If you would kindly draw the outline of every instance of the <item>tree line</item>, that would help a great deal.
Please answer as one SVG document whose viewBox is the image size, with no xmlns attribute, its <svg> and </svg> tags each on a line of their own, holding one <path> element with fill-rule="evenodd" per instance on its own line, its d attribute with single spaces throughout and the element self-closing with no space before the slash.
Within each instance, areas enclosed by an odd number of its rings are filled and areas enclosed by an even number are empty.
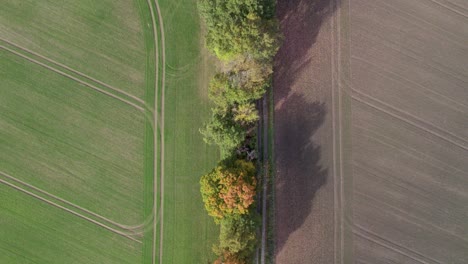
<svg viewBox="0 0 468 264">
<path fill-rule="evenodd" d="M 209 97 L 213 104 L 211 119 L 200 130 L 208 144 L 215 144 L 220 148 L 221 159 L 218 165 L 209 173 L 200 177 L 201 193 L 205 207 L 208 213 L 220 227 L 219 243 L 213 248 L 218 257 L 215 263 L 236 264 L 244 264 L 250 261 L 257 245 L 257 228 L 260 222 L 260 217 L 255 209 L 255 201 L 257 190 L 257 183 L 255 163 L 256 139 L 256 128 L 259 117 L 255 102 L 262 97 L 271 84 L 273 69 L 273 58 L 281 44 L 278 24 L 275 18 L 275 0 L 198 0 L 199 13 L 205 24 L 207 31 L 205 38 L 207 48 L 220 60 L 222 65 L 209 84 Z"/>
</svg>

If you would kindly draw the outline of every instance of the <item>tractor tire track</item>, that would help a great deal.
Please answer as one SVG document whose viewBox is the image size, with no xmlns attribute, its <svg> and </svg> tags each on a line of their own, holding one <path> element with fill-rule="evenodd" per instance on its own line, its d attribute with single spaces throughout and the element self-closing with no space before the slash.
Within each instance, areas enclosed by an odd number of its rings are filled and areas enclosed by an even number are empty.
<svg viewBox="0 0 468 264">
<path fill-rule="evenodd" d="M 160 228 L 159 259 L 159 263 L 162 264 L 163 256 L 163 244 L 164 222 L 164 152 L 165 154 L 164 145 L 164 140 L 165 102 L 165 72 L 166 68 L 165 45 L 165 33 L 163 19 L 158 1 L 159 0 L 154 0 L 156 7 L 158 17 L 160 34 L 161 36 L 161 55 L 162 59 L 161 88 L 161 125 L 160 129 L 161 133 L 161 142 L 160 153 L 161 151 L 160 160 L 161 164 L 160 173 L 160 212 Z M 154 225 L 156 225 L 156 216 L 154 216 Z M 158 112 L 156 108 L 155 113 Z M 153 261 L 154 264 L 154 258 Z"/>
<path fill-rule="evenodd" d="M 450 104 L 455 104 L 465 109 L 468 109 L 468 105 L 461 102 L 457 101 L 438 92 L 428 88 L 416 82 L 412 81 L 398 73 L 388 70 L 383 67 L 364 59 L 357 57 L 352 58 L 367 64 L 372 67 L 372 70 L 376 71 L 376 73 L 383 77 L 390 78 L 405 85 L 410 84 L 418 87 L 428 93 L 434 94 L 435 96 L 443 99 L 450 102 Z M 463 110 L 455 109 L 459 111 Z"/>
<path fill-rule="evenodd" d="M 144 112 L 144 108 L 133 103 L 125 99 L 104 90 L 81 80 L 66 73 L 45 64 L 34 59 L 28 57 L 20 53 L 6 47 L 0 44 L 0 48 L 16 55 L 41 66 L 56 73 L 73 80 L 81 84 L 97 91 L 103 94 L 107 95 L 111 97 L 127 104 L 135 108 L 140 111 Z"/>
<path fill-rule="evenodd" d="M 67 208 L 58 204 L 48 200 L 38 195 L 24 189 L 15 185 L 4 180 L 0 179 L 0 183 L 10 187 L 25 194 L 29 195 L 39 200 L 55 207 L 61 209 L 82 219 L 92 223 L 96 225 L 106 229 L 116 234 L 120 235 L 140 244 L 142 243 L 141 241 L 130 236 L 134 234 L 129 234 L 115 229 L 97 221 L 81 214 Z"/>
<path fill-rule="evenodd" d="M 458 172 L 462 174 L 466 172 L 446 162 L 439 160 L 427 155 L 422 152 L 408 146 L 400 143 L 391 138 L 392 137 L 385 136 L 372 130 L 360 125 L 355 125 L 354 127 L 360 130 L 365 131 L 368 135 L 367 137 L 376 141 L 397 151 L 399 151 L 414 158 L 421 162 L 426 163 L 430 166 L 432 166 L 436 169 L 442 170 L 446 173 L 450 174 L 454 171 Z M 447 169 L 447 168 L 453 169 L 451 171 Z M 439 163 L 439 165 L 434 165 L 434 164 Z M 432 163 L 427 162 L 430 160 Z M 438 167 L 440 165 L 443 166 Z"/>
<path fill-rule="evenodd" d="M 378 0 L 378 2 L 384 5 L 385 5 L 385 7 L 389 9 L 393 9 L 392 13 L 396 14 L 398 12 L 404 14 L 409 17 L 416 21 L 418 21 L 428 25 L 431 30 L 437 30 L 438 33 L 442 32 L 447 35 L 450 36 L 449 38 L 445 37 L 444 39 L 453 41 L 457 43 L 458 45 L 465 46 L 465 42 L 463 39 L 459 39 L 460 36 L 441 27 L 440 26 L 420 17 L 417 16 L 413 14 L 407 10 L 403 8 L 398 8 L 388 3 L 388 1 Z M 404 19 L 407 20 L 408 22 L 408 19 Z"/>
<path fill-rule="evenodd" d="M 142 104 L 146 103 L 141 99 L 133 95 L 122 90 L 105 83 L 85 74 L 65 65 L 28 49 L 10 41 L 0 37 L 0 40 L 9 44 L 10 45 L 19 49 L 35 56 L 51 63 L 57 66 L 61 67 L 82 77 L 101 85 L 118 93 L 122 95 L 124 95 L 133 99 L 137 101 Z"/>
<path fill-rule="evenodd" d="M 406 216 L 408 221 L 412 223 L 421 227 L 428 226 L 431 228 L 436 229 L 446 234 L 454 237 L 464 242 L 468 242 L 467 238 L 457 235 L 456 233 L 432 223 L 422 218 L 417 217 L 408 212 L 405 211 L 381 199 L 376 198 L 364 192 L 358 191 L 354 191 L 354 193 L 367 199 L 387 207 L 395 213 L 401 214 Z M 375 175 L 374 173 L 367 169 L 362 166 L 356 165 L 354 166 L 370 174 Z M 403 186 L 399 185 L 400 188 L 408 190 L 407 186 Z M 382 177 L 381 179 L 385 181 Z M 391 181 L 386 181 L 389 182 Z"/>
<path fill-rule="evenodd" d="M 331 94 L 332 136 L 333 170 L 334 192 L 334 264 L 344 263 L 344 228 L 343 219 L 344 191 L 343 176 L 344 172 L 343 165 L 342 132 L 342 104 L 340 76 L 341 76 L 341 39 L 340 22 L 341 24 L 340 10 L 338 10 L 331 19 L 331 77 L 331 83 L 332 89 Z M 333 10 L 340 5 L 340 0 L 330 1 L 330 10 Z"/>
<path fill-rule="evenodd" d="M 429 0 L 432 2 L 448 10 L 452 11 L 452 12 L 457 14 L 466 18 L 468 18 L 468 15 L 467 15 L 460 11 L 452 7 L 451 7 L 448 5 L 435 0 Z"/>
<path fill-rule="evenodd" d="M 401 116 L 383 108 L 371 103 L 361 97 L 367 97 L 374 101 L 395 111 L 397 111 L 410 117 L 423 124 L 431 126 L 436 129 L 445 134 L 449 135 L 462 142 L 466 142 L 467 141 L 449 132 L 430 124 L 428 124 L 424 121 L 406 112 L 399 110 L 397 110 L 383 102 L 368 95 L 362 93 L 354 88 L 350 89 L 355 93 L 351 97 L 355 100 L 371 107 L 382 112 L 416 127 L 433 135 L 465 150 L 468 150 L 468 147 L 452 139 L 448 136 L 442 134 L 427 128 L 411 120 Z"/>
<path fill-rule="evenodd" d="M 98 91 L 112 97 L 116 98 L 120 100 L 127 100 L 117 95 L 108 92 L 100 88 L 94 86 L 86 82 L 80 80 L 73 77 L 72 79 L 77 82 L 90 88 L 95 90 L 98 89 Z M 46 67 L 46 68 L 62 75 L 68 78 L 71 78 L 67 74 L 62 72 L 59 70 L 52 67 L 51 69 L 45 66 L 41 63 L 37 61 L 32 58 L 20 53 L 14 53 L 14 54 L 26 59 L 34 63 L 38 63 L 41 66 Z M 60 66 L 65 68 L 67 70 L 76 74 L 80 75 L 79 72 L 57 62 L 56 63 Z M 95 79 L 90 79 L 93 81 L 110 89 L 115 89 L 119 90 L 120 89 L 108 87 L 107 84 Z M 40 57 L 47 61 L 53 61 L 41 55 L 25 49 L 27 51 L 38 57 Z M 143 102 L 142 107 L 153 115 L 153 109 L 149 108 L 148 105 Z M 7 40 L 5 40 L 0 37 L 0 41 L 2 40 L 19 49 L 22 49 L 22 47 L 16 44 L 12 43 Z M 145 111 L 145 117 L 150 123 L 154 130 L 154 124 L 152 120 L 152 116 L 148 119 L 148 115 Z M 14 51 L 0 44 L 0 48 L 4 48 L 12 53 Z M 141 107 L 139 108 L 135 106 L 136 104 L 132 105 L 142 112 Z M 90 77 L 81 76 L 87 78 L 92 78 Z M 142 100 L 136 97 L 134 97 L 137 99 Z M 54 69 L 58 71 L 54 71 Z M 129 95 L 132 96 L 134 95 Z"/>
<path fill-rule="evenodd" d="M 157 216 L 157 190 L 158 186 L 157 182 L 158 156 L 158 139 L 157 130 L 153 128 L 153 141 L 154 146 L 153 151 L 154 151 L 153 168 L 153 208 L 150 220 L 151 224 L 152 234 L 152 244 L 151 248 L 152 254 L 152 263 L 154 264 L 156 260 L 156 240 Z M 158 110 L 159 78 L 159 52 L 158 35 L 155 14 L 152 4 L 151 0 L 147 0 L 147 4 L 150 12 L 152 23 L 153 35 L 153 39 L 155 47 L 155 74 L 154 101 L 153 120 L 154 124 L 158 124 L 159 128 L 161 128 L 158 118 Z M 161 135 L 163 132 L 161 129 Z"/>
<path fill-rule="evenodd" d="M 410 249 L 404 247 L 384 238 L 377 234 L 359 225 L 354 224 L 353 227 L 353 233 L 356 235 L 375 243 L 388 249 L 403 255 L 416 261 L 419 263 L 428 264 L 434 263 L 437 264 L 441 264 L 440 262 L 434 259 L 428 257 L 420 253 Z"/>
<path fill-rule="evenodd" d="M 161 126 L 157 113 L 158 105 L 158 87 L 159 83 L 158 79 L 159 75 L 159 71 L 157 62 L 159 61 L 158 50 L 158 44 L 157 29 L 153 8 L 150 2 L 152 0 L 147 0 L 151 15 L 153 24 L 153 28 L 154 40 L 156 48 L 155 56 L 156 60 L 155 73 L 155 110 L 149 108 L 142 99 L 137 97 L 94 78 L 71 68 L 67 66 L 0 37 L 0 39 L 8 44 L 63 68 L 78 75 L 101 85 L 116 92 L 129 97 L 143 104 L 145 109 L 155 116 L 148 119 L 148 115 L 143 108 L 127 100 L 78 79 L 59 70 L 42 63 L 1 45 L 0 48 L 8 51 L 14 54 L 59 74 L 97 91 L 104 94 L 119 100 L 141 111 L 145 112 L 145 117 L 149 122 L 153 130 L 155 146 L 155 162 L 157 159 L 157 128 Z M 157 161 L 154 164 L 154 197 L 155 195 L 153 211 L 141 224 L 134 226 L 128 226 L 119 224 L 115 222 L 108 222 L 125 229 L 135 231 L 132 235 L 141 235 L 151 229 L 156 230 L 156 226 L 161 216 L 157 214 L 156 206 L 157 202 L 156 195 L 157 183 L 156 179 L 157 175 Z M 56 206 L 82 218 L 90 221 L 111 231 L 142 244 L 142 242 L 131 237 L 129 235 L 114 229 L 84 216 L 80 216 L 80 214 L 56 204 L 30 192 L 1 180 L 1 182 L 18 190 L 23 191 L 28 194 L 51 205 Z M 67 201 L 39 189 L 24 182 L 19 182 L 39 192 L 49 195 L 58 200 L 92 215 L 103 220 L 106 218 L 71 203 Z M 158 9 L 159 18 L 162 23 L 162 17 Z M 162 37 L 164 41 L 164 30 L 161 30 Z M 165 72 L 165 64 L 163 64 L 163 72 Z M 164 118 L 164 109 L 161 114 Z M 155 0 L 155 4 L 159 7 L 158 3 Z M 164 87 L 165 78 L 163 78 L 163 85 Z M 148 226 L 149 223 L 153 223 L 154 225 Z M 153 250 L 153 257 L 155 254 L 155 250 Z M 155 232 L 154 237 L 157 237 Z M 11 177 L 14 180 L 19 181 Z"/>
<path fill-rule="evenodd" d="M 127 230 L 132 232 L 139 228 L 139 225 L 135 226 L 125 225 L 121 224 L 102 216 L 98 214 L 86 209 L 66 200 L 43 190 L 25 182 L 14 177 L 4 172 L 0 171 L 0 175 L 1 175 L 15 182 L 25 186 L 29 188 L 47 196 L 70 206 L 82 211 L 83 212 L 89 214 L 106 222 L 109 224 L 113 225 L 122 229 Z"/>
</svg>

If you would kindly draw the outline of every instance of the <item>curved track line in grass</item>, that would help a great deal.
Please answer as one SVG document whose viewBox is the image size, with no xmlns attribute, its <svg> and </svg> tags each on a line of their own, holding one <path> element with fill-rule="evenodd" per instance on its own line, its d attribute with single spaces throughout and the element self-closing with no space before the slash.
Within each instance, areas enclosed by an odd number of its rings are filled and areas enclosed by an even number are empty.
<svg viewBox="0 0 468 264">
<path fill-rule="evenodd" d="M 59 70 L 52 67 L 49 68 L 37 61 L 23 54 L 15 52 L 12 50 L 1 45 L 0 44 L 0 48 L 3 48 L 10 52 L 12 52 L 17 55 L 39 65 L 44 67 L 57 73 L 63 75 L 68 78 L 72 78 L 68 74 L 64 73 Z M 122 101 L 127 99 L 125 99 L 94 86 L 86 82 L 80 80 L 76 78 L 72 77 L 73 80 L 78 82 L 92 89 L 98 89 L 98 91 L 107 95 L 118 99 Z M 150 108 L 143 102 L 142 106 L 152 114 L 153 114 L 154 110 Z M 98 80 L 94 79 L 89 79 L 99 84 L 107 87 L 106 84 Z M 30 51 L 32 54 L 42 58 L 45 60 L 51 60 L 45 57 L 41 57 L 41 55 Z M 8 43 L 13 46 L 17 45 L 3 39 L 0 36 L 0 40 Z M 71 69 L 64 65 L 62 65 L 64 68 L 77 74 L 80 74 Z M 154 123 L 153 125 L 152 117 L 150 118 L 146 117 L 150 122 L 154 129 Z M 131 106 L 138 108 L 141 112 L 141 106 L 139 109 L 135 104 Z M 21 49 L 20 46 L 16 46 L 16 48 Z M 136 97 L 132 99 L 137 99 L 142 100 Z M 110 89 L 119 89 L 115 88 L 112 88 L 108 87 Z M 60 67 L 60 63 L 56 62 L 59 65 Z M 90 78 L 92 77 L 87 77 Z"/>
<path fill-rule="evenodd" d="M 455 141 L 447 136 L 441 134 L 425 127 L 417 123 L 399 115 L 385 109 L 369 102 L 359 97 L 366 97 L 379 103 L 380 104 L 389 108 L 396 112 L 399 112 L 408 116 L 426 125 L 428 125 L 463 142 L 467 141 L 456 136 L 449 132 L 427 123 L 416 117 L 404 111 L 396 109 L 379 100 L 374 98 L 359 91 L 353 88 L 350 89 L 355 93 L 351 97 L 355 100 L 362 103 L 391 116 L 414 126 L 433 135 L 465 150 L 468 150 L 468 147 Z M 361 96 L 355 96 L 359 94 Z"/>
<path fill-rule="evenodd" d="M 157 159 L 157 127 L 161 127 L 161 124 L 159 123 L 157 111 L 158 107 L 158 89 L 159 81 L 158 66 L 157 62 L 159 61 L 158 50 L 158 39 L 154 13 L 151 0 L 147 0 L 151 15 L 153 24 L 153 30 L 155 46 L 155 56 L 156 60 L 155 71 L 155 110 L 148 108 L 144 101 L 137 97 L 80 72 L 60 63 L 25 48 L 19 45 L 0 37 L 1 40 L 17 48 L 34 55 L 56 65 L 75 73 L 87 79 L 95 82 L 112 90 L 125 95 L 139 102 L 144 104 L 144 108 L 152 114 L 151 118 L 148 118 L 148 114 L 145 111 L 145 117 L 149 122 L 153 130 L 155 146 L 155 162 Z M 134 226 L 128 226 L 128 230 L 133 230 L 137 234 L 142 234 L 151 229 L 156 230 L 156 226 L 161 216 L 157 214 L 156 206 L 157 202 L 156 193 L 157 187 L 157 183 L 156 179 L 157 175 L 157 161 L 154 164 L 154 201 L 153 212 L 141 224 Z M 24 58 L 30 61 L 80 83 L 104 94 L 110 96 L 134 107 L 144 112 L 143 108 L 126 100 L 73 77 L 59 70 L 53 68 L 33 59 L 0 45 L 0 47 L 14 54 Z M 47 202 L 44 198 L 36 197 L 48 203 L 53 204 L 53 202 Z M 154 226 L 147 227 L 150 222 L 154 222 Z M 154 233 L 153 243 L 155 243 L 156 233 Z M 162 115 L 164 120 L 164 112 L 162 109 Z M 158 3 L 155 0 L 155 4 L 159 7 Z M 163 63 L 163 73 L 164 69 L 165 65 Z M 159 20 L 162 21 L 162 16 Z M 94 215 L 94 213 L 90 212 L 89 213 Z M 163 30 L 160 31 L 164 34 Z M 165 79 L 163 78 L 163 84 Z M 140 243 L 142 241 L 136 241 Z M 158 13 L 160 15 L 159 10 Z"/>
<path fill-rule="evenodd" d="M 165 69 L 166 65 L 165 50 L 165 36 L 163 20 L 160 9 L 159 5 L 158 0 L 154 0 L 158 16 L 159 26 L 161 37 L 161 52 L 162 58 L 161 99 L 161 125 L 160 129 L 161 133 L 161 146 L 160 153 L 161 151 L 160 160 L 161 164 L 160 173 L 160 226 L 159 263 L 162 264 L 163 249 L 164 213 L 164 151 L 164 138 L 165 104 Z M 154 218 L 155 226 L 156 224 L 156 215 Z M 157 108 L 155 112 L 157 112 Z"/>
<path fill-rule="evenodd" d="M 39 65 L 45 68 L 63 76 L 73 80 L 81 84 L 97 91 L 103 94 L 107 95 L 111 97 L 127 104 L 134 107 L 135 108 L 140 111 L 144 111 L 144 108 L 118 96 L 104 90 L 81 80 L 66 73 L 45 64 L 34 59 L 28 57 L 24 55 L 6 47 L 2 45 L 0 45 L 0 49 L 3 49 L 7 51 L 25 59 L 29 61 Z"/>
<path fill-rule="evenodd" d="M 10 187 L 25 194 L 29 195 L 41 201 L 72 214 L 82 219 L 92 223 L 96 225 L 106 229 L 116 234 L 120 235 L 140 244 L 142 243 L 141 241 L 134 238 L 131 235 L 121 231 L 115 229 L 97 221 L 81 214 L 67 208 L 58 204 L 48 200 L 40 196 L 33 193 L 13 184 L 1 179 L 0 178 L 0 183 Z"/>
<path fill-rule="evenodd" d="M 147 107 L 146 103 L 143 108 L 135 104 L 106 91 L 92 85 L 76 78 L 65 73 L 26 56 L 22 54 L 1 45 L 0 44 L 0 49 L 3 49 L 14 54 L 34 63 L 46 68 L 65 77 L 69 78 L 79 83 L 92 89 L 96 90 L 101 93 L 109 96 L 119 100 L 131 106 L 144 113 L 145 118 L 149 123 L 154 132 L 152 133 L 157 135 L 157 127 L 161 126 L 157 123 L 157 117 L 153 121 L 153 116 L 146 113 L 145 109 L 149 111 L 152 114 L 154 114 L 154 110 Z M 144 222 L 138 225 L 134 226 L 127 226 L 119 224 L 120 228 L 121 227 L 125 226 L 125 229 L 130 230 L 137 230 L 143 228 L 153 217 L 152 213 Z M 90 214 L 95 214 L 89 211 L 90 212 L 86 212 Z M 95 217 L 100 218 L 96 213 Z M 140 232 L 139 230 L 137 234 Z"/>
<path fill-rule="evenodd" d="M 154 154 L 153 165 L 153 207 L 150 220 L 151 224 L 152 231 L 152 263 L 155 264 L 156 254 L 156 238 L 157 216 L 156 218 L 157 210 L 157 179 L 158 157 L 158 143 L 157 129 L 153 129 L 153 141 L 154 146 L 153 150 Z M 149 8 L 152 22 L 153 34 L 153 39 L 155 47 L 155 71 L 154 104 L 153 116 L 154 120 L 154 124 L 158 124 L 160 128 L 158 117 L 158 113 L 159 73 L 159 54 L 158 35 L 156 21 L 154 11 L 151 0 L 146 0 L 147 4 Z M 146 226 L 146 222 L 143 226 Z"/>
<path fill-rule="evenodd" d="M 424 255 L 418 252 L 413 250 L 397 244 L 379 235 L 374 232 L 354 223 L 353 226 L 353 233 L 363 238 L 382 246 L 395 252 L 399 253 L 420 263 L 428 264 L 432 263 L 441 264 L 440 262 L 430 257 Z"/>
<path fill-rule="evenodd" d="M 116 92 L 131 98 L 143 104 L 145 104 L 145 102 L 141 99 L 133 95 L 122 90 L 105 83 L 85 74 L 65 65 L 56 61 L 46 57 L 40 54 L 30 50 L 17 44 L 5 39 L 1 37 L 0 36 L 0 40 L 7 43 L 12 46 L 17 48 L 51 63 L 63 68 L 78 75 L 101 85 Z"/>
<path fill-rule="evenodd" d="M 139 226 L 140 225 L 134 226 L 124 225 L 116 222 L 100 215 L 84 208 L 77 205 L 64 199 L 54 195 L 41 189 L 34 186 L 16 178 L 4 172 L 0 171 L 0 175 L 1 175 L 9 179 L 27 187 L 38 192 L 56 200 L 75 208 L 102 220 L 106 222 L 122 229 L 132 231 L 132 230 L 136 230 Z"/>
</svg>

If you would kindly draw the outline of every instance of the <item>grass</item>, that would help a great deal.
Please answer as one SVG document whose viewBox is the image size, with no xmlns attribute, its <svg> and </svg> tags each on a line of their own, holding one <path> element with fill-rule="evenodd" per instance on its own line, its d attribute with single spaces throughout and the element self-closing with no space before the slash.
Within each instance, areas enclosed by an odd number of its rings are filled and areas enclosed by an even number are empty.
<svg viewBox="0 0 468 264">
<path fill-rule="evenodd" d="M 200 24 L 195 1 L 174 1 L 164 0 L 160 3 L 164 19 L 166 39 L 167 72 L 166 77 L 166 98 L 165 117 L 166 121 L 165 138 L 166 147 L 165 166 L 164 228 L 163 251 L 163 263 L 207 263 L 213 260 L 212 246 L 217 240 L 217 228 L 204 210 L 199 189 L 199 177 L 214 167 L 219 156 L 215 147 L 207 146 L 203 141 L 199 129 L 210 116 L 210 107 L 206 94 L 206 87 L 214 68 L 207 60 L 200 34 Z"/>
<path fill-rule="evenodd" d="M 267 221 L 266 254 L 266 263 L 274 263 L 275 249 L 275 187 L 275 176 L 276 168 L 275 170 L 274 141 L 274 96 L 273 89 L 271 86 L 269 91 L 266 95 L 267 104 L 268 106 L 268 126 L 267 131 L 268 137 L 268 157 L 267 157 L 269 166 L 268 167 L 268 177 L 267 210 Z"/>
<path fill-rule="evenodd" d="M 13 264 L 20 263 L 45 263 L 49 264 L 78 263 L 122 264 L 127 263 L 132 264 L 141 262 L 141 245 L 128 239 L 110 232 L 95 225 L 89 223 L 63 211 L 3 185 L 0 185 L 0 200 L 1 222 L 0 235 L 1 239 L 0 246 L 0 263 L 9 263 Z"/>
<path fill-rule="evenodd" d="M 53 59 L 86 74 L 131 93 L 136 96 L 143 98 L 145 94 L 145 78 L 146 56 L 144 43 L 144 32 L 138 11 L 138 1 L 110 0 L 82 0 L 78 1 L 70 0 L 63 0 L 57 5 L 57 1 L 49 0 L 4 0 L 0 12 L 0 33 L 1 37 Z"/>
<path fill-rule="evenodd" d="M 155 46 L 152 34 L 151 19 L 146 1 L 63 1 L 58 5 L 52 1 L 5 1 L 0 12 L 0 44 L 13 52 L 0 50 L 0 72 L 2 79 L 0 86 L 0 171 L 6 173 L 46 191 L 122 224 L 139 225 L 152 210 L 153 176 L 153 131 L 142 112 L 131 106 L 78 83 L 83 80 L 107 92 L 118 94 L 86 77 L 91 77 L 143 99 L 148 108 L 154 107 L 155 65 Z M 2 194 L 0 237 L 1 263 L 141 263 L 146 256 L 144 252 L 152 243 L 152 238 L 145 234 L 143 246 L 52 206 L 0 184 Z M 70 67 L 70 70 L 54 63 L 50 59 Z M 35 194 L 44 197 L 43 193 L 26 188 Z M 53 200 L 60 205 L 72 209 L 70 205 Z M 46 67 L 58 69 L 62 74 L 52 71 Z M 1 175 L 2 180 L 13 181 Z M 63 226 L 72 230 L 61 230 Z M 132 103 L 139 101 L 129 98 Z M 119 95 L 125 99 L 130 97 Z"/>
<path fill-rule="evenodd" d="M 143 155 L 144 117 L 139 111 L 112 98 L 80 85 L 75 82 L 2 50 L 0 70 L 2 77 L 0 92 L 0 136 L 2 148 L 0 155 L 0 167 L 2 171 L 104 216 L 125 224 L 137 224 L 142 221 L 143 187 Z"/>
<path fill-rule="evenodd" d="M 6 173 L 46 191 L 122 224 L 137 225 L 150 213 L 153 205 L 153 132 L 143 113 L 134 107 L 79 83 L 84 80 L 107 92 L 116 93 L 86 78 L 91 77 L 143 99 L 148 108 L 154 108 L 155 64 L 155 46 L 149 10 L 146 0 L 128 1 L 80 1 L 64 0 L 59 6 L 49 0 L 33 1 L 6 0 L 0 11 L 0 45 L 39 62 L 32 62 L 4 49 L 0 51 L 0 72 L 2 79 L 0 86 L 0 171 Z M 215 166 L 219 156 L 216 149 L 205 144 L 198 130 L 209 117 L 210 111 L 206 88 L 214 68 L 203 50 L 195 1 L 186 2 L 160 1 L 165 24 L 166 40 L 166 120 L 165 139 L 166 149 L 165 172 L 163 263 L 206 263 L 214 259 L 211 248 L 217 239 L 217 228 L 204 210 L 199 191 L 199 177 Z M 147 230 L 141 245 L 6 186 L 0 185 L 1 210 L 0 227 L 0 263 L 151 263 L 152 230 Z M 26 49 L 72 68 L 67 70 L 39 56 L 28 53 Z M 53 67 L 77 79 L 73 80 L 46 67 Z M 158 249 L 160 241 L 154 241 Z"/>
</svg>

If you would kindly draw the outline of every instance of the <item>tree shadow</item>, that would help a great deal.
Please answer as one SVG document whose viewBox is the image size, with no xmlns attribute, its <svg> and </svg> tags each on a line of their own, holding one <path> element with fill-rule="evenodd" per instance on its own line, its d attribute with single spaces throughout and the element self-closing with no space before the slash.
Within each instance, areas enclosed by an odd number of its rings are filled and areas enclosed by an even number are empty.
<svg viewBox="0 0 468 264">
<path fill-rule="evenodd" d="M 281 227 L 276 230 L 276 252 L 280 252 L 285 243 L 287 242 L 289 235 L 302 226 L 305 220 L 310 213 L 312 201 L 316 193 L 327 181 L 328 170 L 323 168 L 320 164 L 321 154 L 321 147 L 313 142 L 312 137 L 325 120 L 326 112 L 324 103 L 317 102 L 307 103 L 303 96 L 295 94 L 285 100 L 280 109 L 276 111 L 275 117 L 283 121 L 279 124 L 275 124 L 275 130 L 276 136 L 275 141 L 280 142 L 286 142 L 286 144 L 277 144 L 275 152 L 281 153 L 281 157 L 277 157 L 276 162 L 278 171 L 276 175 L 275 186 L 276 197 L 281 197 L 281 201 L 276 201 L 276 216 L 277 226 Z"/>
<path fill-rule="evenodd" d="M 309 52 L 312 47 L 315 43 L 322 25 L 337 9 L 336 0 L 278 0 L 277 7 L 277 14 L 283 39 L 282 45 L 276 56 L 274 66 L 274 72 L 275 76 L 274 83 L 274 87 L 279 87 L 282 89 L 275 89 L 275 98 L 281 98 L 286 97 L 290 90 L 286 88 L 291 86 L 297 77 L 305 67 L 307 67 L 313 58 Z"/>
<path fill-rule="evenodd" d="M 327 183 L 328 170 L 320 165 L 322 152 L 321 146 L 314 143 L 313 136 L 325 120 L 327 105 L 323 102 L 307 100 L 303 94 L 291 91 L 293 86 L 302 72 L 310 67 L 313 58 L 310 52 L 317 40 L 317 37 L 324 22 L 336 11 L 337 7 L 334 0 L 278 0 L 277 9 L 277 15 L 284 38 L 282 46 L 277 54 L 275 59 L 273 84 L 275 101 L 275 138 L 276 166 L 277 170 L 275 182 L 276 194 L 276 246 L 275 255 L 280 252 L 291 234 L 303 225 L 305 221 L 310 214 L 313 200 L 318 190 Z"/>
</svg>

